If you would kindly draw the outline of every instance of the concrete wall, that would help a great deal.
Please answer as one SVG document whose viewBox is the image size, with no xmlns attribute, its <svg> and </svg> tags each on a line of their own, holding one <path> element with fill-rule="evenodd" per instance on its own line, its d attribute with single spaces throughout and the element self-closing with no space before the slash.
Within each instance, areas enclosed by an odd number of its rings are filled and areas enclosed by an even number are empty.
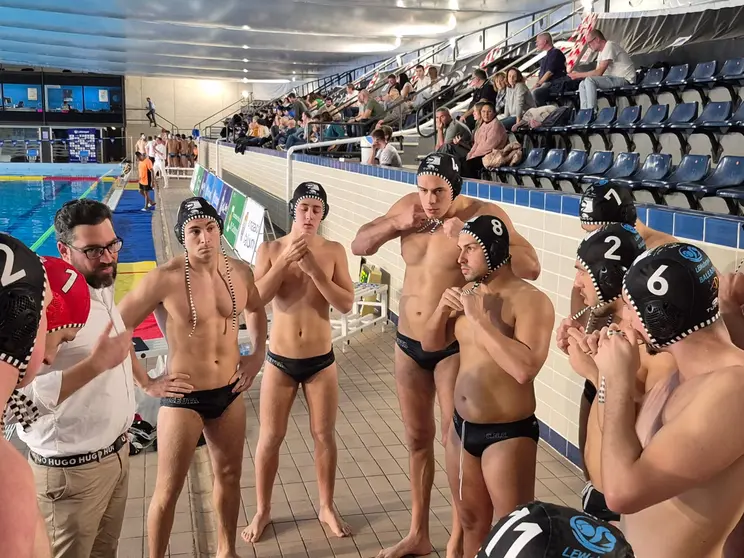
<svg viewBox="0 0 744 558">
<path fill-rule="evenodd" d="M 466 180 L 463 192 L 468 195 L 494 201 L 504 207 L 518 229 L 536 248 L 543 270 L 535 284 L 549 295 L 556 309 L 556 324 L 569 313 L 569 298 L 575 274 L 574 267 L 576 249 L 583 234 L 578 221 L 579 196 L 549 190 L 517 188 Z M 319 181 L 327 190 L 331 211 L 320 230 L 325 237 L 340 242 L 349 249 L 349 267 L 353 277 L 358 274 L 360 259 L 351 255 L 350 244 L 360 226 L 386 212 L 390 205 L 414 188 L 415 173 L 404 170 L 386 169 L 301 155 L 294 164 L 293 187 L 304 180 Z M 541 422 L 542 436 L 572 461 L 578 462 L 578 415 L 583 382 L 571 369 L 565 355 L 552 347 L 545 366 L 536 380 L 538 403 L 537 415 Z M 639 217 L 650 226 L 693 241 L 706 251 L 721 272 L 733 271 L 737 260 L 744 257 L 744 235 L 740 235 L 742 220 L 660 208 L 653 206 L 640 206 Z M 223 178 L 232 174 L 259 187 L 278 202 L 270 210 L 275 221 L 286 218 L 286 158 L 276 152 L 257 150 L 238 155 L 228 146 L 218 148 L 213 144 L 199 150 L 204 164 L 223 172 Z M 404 270 L 399 241 L 393 241 L 384 246 L 377 255 L 367 258 L 369 262 L 381 266 L 390 276 L 390 309 L 397 314 Z"/>
<path fill-rule="evenodd" d="M 177 79 L 154 77 L 127 76 L 125 80 L 126 114 L 130 130 L 136 133 L 128 135 L 138 135 L 141 127 L 148 129 L 144 109 L 148 95 L 156 105 L 157 112 L 188 134 L 196 123 L 240 99 L 243 91 L 252 92 L 251 85 L 235 81 L 217 80 Z M 226 117 L 238 111 L 239 104 L 224 112 Z M 165 128 L 170 126 L 166 123 L 162 123 Z"/>
</svg>

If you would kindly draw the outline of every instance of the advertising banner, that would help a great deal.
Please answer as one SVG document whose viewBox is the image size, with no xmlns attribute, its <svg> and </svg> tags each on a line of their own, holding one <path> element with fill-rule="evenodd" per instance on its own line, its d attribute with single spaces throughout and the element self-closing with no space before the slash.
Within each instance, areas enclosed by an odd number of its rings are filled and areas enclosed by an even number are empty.
<svg viewBox="0 0 744 558">
<path fill-rule="evenodd" d="M 264 220 L 265 208 L 250 198 L 246 198 L 242 222 L 235 250 L 241 259 L 254 265 L 258 248 L 263 241 L 264 233 Z"/>
<path fill-rule="evenodd" d="M 204 178 L 205 169 L 198 164 L 195 164 L 194 170 L 191 178 L 190 189 L 194 196 L 198 196 L 201 185 Z"/>
<path fill-rule="evenodd" d="M 224 236 L 230 246 L 234 248 L 238 238 L 243 216 L 246 198 L 241 192 L 234 190 L 230 200 L 229 206 L 225 220 L 224 231 Z"/>
<path fill-rule="evenodd" d="M 223 222 L 225 221 L 231 198 L 234 192 L 233 188 L 223 181 L 223 186 L 221 195 L 219 198 L 219 202 L 216 206 L 218 213 L 223 220 Z"/>
</svg>

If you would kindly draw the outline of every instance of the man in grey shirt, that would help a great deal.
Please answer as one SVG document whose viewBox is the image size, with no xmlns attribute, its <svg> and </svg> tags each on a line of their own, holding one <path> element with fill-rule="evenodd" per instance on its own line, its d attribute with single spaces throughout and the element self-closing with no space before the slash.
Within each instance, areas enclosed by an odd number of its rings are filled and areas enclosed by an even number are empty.
<svg viewBox="0 0 744 558">
<path fill-rule="evenodd" d="M 437 110 L 435 119 L 437 132 L 436 150 L 442 152 L 447 153 L 457 158 L 459 164 L 464 161 L 472 146 L 472 135 L 470 130 L 464 122 L 452 118 L 450 111 L 446 108 L 441 108 Z"/>
</svg>

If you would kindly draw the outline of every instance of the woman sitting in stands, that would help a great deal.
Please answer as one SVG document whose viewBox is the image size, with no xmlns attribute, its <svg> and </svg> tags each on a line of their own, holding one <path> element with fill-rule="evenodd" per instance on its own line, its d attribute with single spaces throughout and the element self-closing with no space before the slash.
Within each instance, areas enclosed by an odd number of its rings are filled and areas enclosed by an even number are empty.
<svg viewBox="0 0 744 558">
<path fill-rule="evenodd" d="M 466 178 L 479 179 L 483 168 L 482 158 L 493 150 L 503 148 L 507 142 L 507 133 L 503 125 L 496 117 L 495 109 L 493 104 L 489 102 L 484 102 L 480 111 L 481 123 L 474 135 L 474 142 L 470 151 L 467 156 L 464 167 L 462 171 L 462 176 Z"/>
<path fill-rule="evenodd" d="M 521 122 L 522 116 L 527 110 L 536 106 L 532 94 L 526 84 L 522 74 L 517 68 L 509 68 L 507 75 L 507 80 L 508 86 L 506 90 L 505 103 L 503 115 L 500 117 L 503 125 L 507 130 L 516 130 L 518 124 Z"/>
<path fill-rule="evenodd" d="M 505 72 L 497 72 L 492 79 L 493 84 L 496 91 L 496 100 L 494 105 L 497 114 L 501 114 L 504 110 L 506 100 L 507 86 L 507 77 Z"/>
</svg>

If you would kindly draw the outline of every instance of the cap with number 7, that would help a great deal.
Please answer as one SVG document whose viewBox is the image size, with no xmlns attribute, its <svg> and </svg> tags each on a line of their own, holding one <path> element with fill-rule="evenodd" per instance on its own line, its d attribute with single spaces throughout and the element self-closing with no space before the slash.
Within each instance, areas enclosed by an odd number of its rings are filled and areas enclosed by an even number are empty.
<svg viewBox="0 0 744 558">
<path fill-rule="evenodd" d="M 52 300 L 47 310 L 47 331 L 51 332 L 69 328 L 72 329 L 84 327 L 88 319 L 91 301 L 88 286 L 84 276 L 72 266 L 63 260 L 55 257 L 41 257 L 42 262 L 45 268 L 52 295 Z"/>
<path fill-rule="evenodd" d="M 570 557 L 635 558 L 631 547 L 622 534 L 620 530 L 608 523 L 576 510 L 567 507 L 535 501 L 519 508 L 499 521 L 493 528 L 482 544 L 476 558 L 557 558 Z"/>
</svg>

